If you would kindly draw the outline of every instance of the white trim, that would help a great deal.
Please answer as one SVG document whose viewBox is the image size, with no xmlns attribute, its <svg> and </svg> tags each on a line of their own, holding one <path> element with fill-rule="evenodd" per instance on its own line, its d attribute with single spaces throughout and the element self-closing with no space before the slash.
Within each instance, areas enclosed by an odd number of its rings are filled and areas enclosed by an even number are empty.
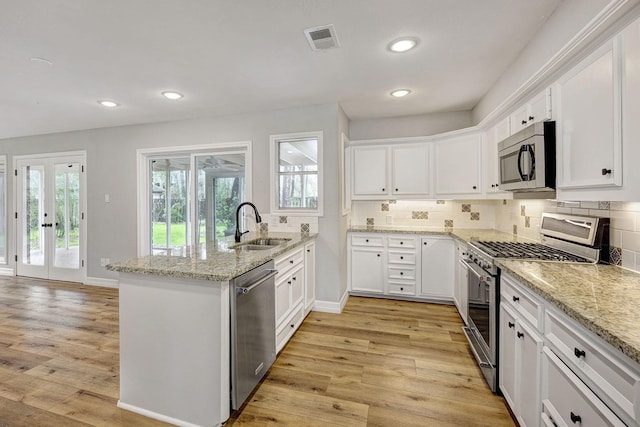
<svg viewBox="0 0 640 427">
<path fill-rule="evenodd" d="M 339 302 L 324 301 L 316 300 L 313 306 L 312 311 L 340 314 L 344 308 L 348 299 L 349 295 L 348 291 L 345 290 L 343 295 Z"/>
<path fill-rule="evenodd" d="M 405 143 L 420 143 L 438 141 L 444 138 L 462 136 L 484 130 L 479 126 L 472 126 L 465 128 L 432 135 L 409 137 L 388 138 L 359 140 L 353 140 L 349 141 L 351 146 L 384 144 Z"/>
<path fill-rule="evenodd" d="M 15 276 L 15 272 L 14 268 L 10 267 L 0 267 L 0 276 Z"/>
<path fill-rule="evenodd" d="M 342 216 L 349 214 L 351 210 L 351 190 L 350 192 L 351 184 L 351 150 L 348 137 L 343 132 L 340 139 L 339 156 L 339 182 L 340 188 L 341 210 Z"/>
<path fill-rule="evenodd" d="M 149 241 L 149 230 L 148 223 L 149 201 L 147 192 L 149 187 L 148 160 L 152 157 L 159 156 L 183 155 L 193 158 L 194 155 L 211 154 L 217 154 L 227 151 L 245 151 L 245 200 L 252 200 L 252 174 L 253 170 L 252 157 L 252 141 L 248 141 L 226 142 L 195 145 L 160 147 L 141 149 L 136 149 L 136 162 L 137 168 L 136 172 L 137 212 L 137 256 L 144 256 L 150 254 Z M 190 192 L 195 190 L 195 186 L 191 185 Z M 196 237 L 191 233 L 192 240 Z M 196 203 L 191 196 L 192 203 Z M 192 228 L 196 226 L 192 223 Z"/>
<path fill-rule="evenodd" d="M 313 131 L 311 132 L 304 132 L 274 135 L 270 135 L 270 214 L 277 215 L 308 216 L 323 216 L 324 197 L 323 158 L 323 131 Z M 279 176 L 278 171 L 278 151 L 276 147 L 278 142 L 285 140 L 296 139 L 301 139 L 304 138 L 316 138 L 318 145 L 317 149 L 318 179 L 318 197 L 316 209 L 297 209 L 293 208 L 287 209 L 281 209 L 278 205 L 278 192 L 279 184 L 278 180 Z"/>
<path fill-rule="evenodd" d="M 83 283 L 83 284 L 91 286 L 103 287 L 110 288 L 119 288 L 119 281 L 116 279 L 108 279 L 96 277 L 87 277 Z"/>
<path fill-rule="evenodd" d="M 0 255 L 4 255 L 5 262 L 0 265 L 9 265 L 9 256 L 8 252 L 9 248 L 9 237 L 8 239 L 9 230 L 8 223 L 9 225 L 8 206 L 7 202 L 8 200 L 7 188 L 7 184 L 10 174 L 10 170 L 7 163 L 7 155 L 0 155 L 0 163 L 4 165 L 4 173 L 5 175 L 3 185 L 0 189 L 3 194 L 4 204 L 0 205 L 0 209 L 4 212 L 4 226 L 5 234 L 4 238 L 5 242 L 4 249 L 4 254 L 0 254 Z"/>
<path fill-rule="evenodd" d="M 163 415 L 156 412 L 151 411 L 143 409 L 133 405 L 128 404 L 118 399 L 117 407 L 126 410 L 142 415 L 146 417 L 154 419 L 168 423 L 174 425 L 182 427 L 203 427 L 196 424 L 189 423 L 183 420 Z M 223 424 L 218 424 L 215 426 L 220 426 Z"/>
</svg>

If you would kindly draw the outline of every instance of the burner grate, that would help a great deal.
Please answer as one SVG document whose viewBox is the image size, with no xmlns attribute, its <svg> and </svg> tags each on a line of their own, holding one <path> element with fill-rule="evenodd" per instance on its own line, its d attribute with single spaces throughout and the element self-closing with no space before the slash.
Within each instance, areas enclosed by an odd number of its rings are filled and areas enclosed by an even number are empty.
<svg viewBox="0 0 640 427">
<path fill-rule="evenodd" d="M 572 262 L 583 263 L 592 263 L 593 261 L 580 256 L 569 253 L 552 247 L 537 243 L 511 242 L 481 241 L 475 242 L 484 251 L 490 254 L 494 257 L 501 258 L 511 258 L 532 259 L 548 261 Z"/>
</svg>

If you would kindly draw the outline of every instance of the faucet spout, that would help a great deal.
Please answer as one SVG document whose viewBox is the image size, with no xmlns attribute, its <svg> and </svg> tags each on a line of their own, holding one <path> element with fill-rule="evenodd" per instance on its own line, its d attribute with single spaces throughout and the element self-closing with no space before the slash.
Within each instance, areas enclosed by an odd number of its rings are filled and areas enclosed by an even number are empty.
<svg viewBox="0 0 640 427">
<path fill-rule="evenodd" d="M 235 238 L 235 242 L 240 242 L 242 234 L 248 233 L 248 230 L 243 232 L 240 231 L 240 225 L 239 216 L 241 208 L 245 205 L 248 205 L 252 207 L 254 211 L 255 217 L 257 223 L 261 223 L 262 220 L 257 208 L 253 203 L 249 202 L 244 202 L 239 204 L 236 210 L 236 221 Z"/>
</svg>

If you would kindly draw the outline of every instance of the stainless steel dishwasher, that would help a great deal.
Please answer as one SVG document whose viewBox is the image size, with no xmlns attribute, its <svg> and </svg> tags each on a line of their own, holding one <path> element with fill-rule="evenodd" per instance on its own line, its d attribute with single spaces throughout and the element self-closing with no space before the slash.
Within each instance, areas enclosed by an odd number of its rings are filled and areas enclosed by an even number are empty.
<svg viewBox="0 0 640 427">
<path fill-rule="evenodd" d="M 274 277 L 277 273 L 272 260 L 230 281 L 231 347 L 231 408 L 235 410 L 240 408 L 256 386 L 264 376 L 275 360 L 276 355 L 275 334 L 275 281 Z"/>
</svg>

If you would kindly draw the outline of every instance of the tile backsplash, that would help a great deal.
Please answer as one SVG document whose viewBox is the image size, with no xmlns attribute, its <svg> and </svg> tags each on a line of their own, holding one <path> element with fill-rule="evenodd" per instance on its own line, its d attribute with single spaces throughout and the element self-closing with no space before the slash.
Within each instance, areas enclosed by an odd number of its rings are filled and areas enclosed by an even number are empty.
<svg viewBox="0 0 640 427">
<path fill-rule="evenodd" d="M 364 225 L 368 223 L 376 225 L 395 225 L 432 227 L 479 228 L 493 228 L 509 233 L 515 233 L 522 237 L 539 240 L 540 219 L 542 212 L 552 212 L 591 216 L 609 217 L 611 221 L 610 233 L 611 247 L 610 256 L 613 262 L 631 270 L 640 271 L 640 202 L 603 202 L 593 201 L 559 202 L 552 200 L 478 200 L 466 201 L 440 200 L 418 201 L 399 200 L 395 202 L 354 201 L 352 206 L 351 221 L 353 225 Z"/>
</svg>

